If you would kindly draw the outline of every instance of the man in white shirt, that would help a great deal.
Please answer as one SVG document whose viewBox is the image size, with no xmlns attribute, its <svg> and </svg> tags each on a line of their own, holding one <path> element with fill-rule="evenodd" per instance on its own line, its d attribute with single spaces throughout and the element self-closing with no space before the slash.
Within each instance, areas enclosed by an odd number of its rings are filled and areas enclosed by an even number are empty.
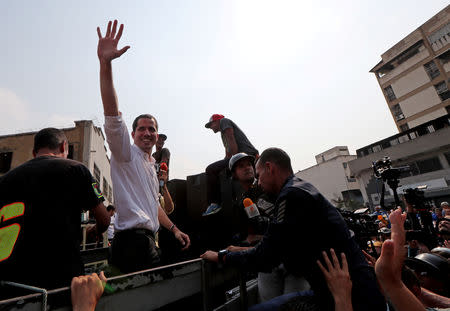
<svg viewBox="0 0 450 311">
<path fill-rule="evenodd" d="M 159 262 L 159 255 L 155 243 L 155 234 L 159 229 L 160 224 L 172 232 L 186 250 L 190 245 L 189 236 L 179 230 L 171 221 L 161 207 L 158 199 L 159 183 L 155 168 L 155 159 L 151 156 L 153 147 L 158 139 L 158 124 L 155 118 L 148 114 L 138 116 L 133 123 L 133 130 L 131 135 L 135 144 L 131 144 L 127 128 L 118 109 L 118 102 L 113 83 L 111 61 L 119 57 L 128 50 L 129 45 L 119 50 L 117 46 L 123 31 L 123 24 L 119 28 L 117 33 L 117 20 L 108 23 L 106 35 L 102 37 L 99 27 L 97 30 L 99 38 L 98 47 L 98 55 L 100 63 L 100 86 L 105 118 L 105 132 L 111 152 L 111 175 L 114 188 L 114 198 L 117 214 L 115 224 L 115 234 L 112 246 L 112 262 L 124 273 L 145 269 L 155 265 Z"/>
</svg>

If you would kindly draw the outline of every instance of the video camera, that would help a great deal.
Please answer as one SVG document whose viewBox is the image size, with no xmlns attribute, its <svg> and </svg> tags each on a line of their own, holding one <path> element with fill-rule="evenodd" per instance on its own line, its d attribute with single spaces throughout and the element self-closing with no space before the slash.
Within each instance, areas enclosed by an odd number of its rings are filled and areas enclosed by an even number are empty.
<svg viewBox="0 0 450 311">
<path fill-rule="evenodd" d="M 423 189 L 427 189 L 427 185 L 423 185 L 415 188 L 412 188 L 404 189 L 404 197 L 407 203 L 409 204 L 417 210 L 420 211 L 427 211 L 431 209 L 431 205 L 427 202 L 425 198 Z"/>
<path fill-rule="evenodd" d="M 374 176 L 379 179 L 386 181 L 396 179 L 400 178 L 401 172 L 405 172 L 410 170 L 410 166 L 405 166 L 393 168 L 392 163 L 389 157 L 385 155 L 385 157 L 377 161 L 372 163 L 372 167 L 374 171 Z"/>
<path fill-rule="evenodd" d="M 363 249 L 367 246 L 367 241 L 371 240 L 371 237 L 378 235 L 378 225 L 376 221 L 377 217 L 376 215 L 366 214 L 365 213 L 369 208 L 364 208 L 352 212 L 339 209 L 338 210 L 344 219 L 348 226 L 354 233 L 358 243 Z"/>
<path fill-rule="evenodd" d="M 374 176 L 378 179 L 382 179 L 383 183 L 382 184 L 382 190 L 380 202 L 381 207 L 385 208 L 384 204 L 385 188 L 385 181 L 392 190 L 394 194 L 395 206 L 400 206 L 400 201 L 398 197 L 397 190 L 399 183 L 399 178 L 402 172 L 408 171 L 410 170 L 409 166 L 406 166 L 394 168 L 393 169 L 391 161 L 389 157 L 385 156 L 385 157 L 377 161 L 372 163 L 372 167 L 374 172 Z"/>
</svg>

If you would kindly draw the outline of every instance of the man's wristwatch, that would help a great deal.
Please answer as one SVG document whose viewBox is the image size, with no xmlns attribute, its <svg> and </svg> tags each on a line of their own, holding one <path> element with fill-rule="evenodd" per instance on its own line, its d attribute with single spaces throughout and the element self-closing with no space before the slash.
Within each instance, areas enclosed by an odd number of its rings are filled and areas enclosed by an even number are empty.
<svg viewBox="0 0 450 311">
<path fill-rule="evenodd" d="M 225 249 L 221 250 L 218 253 L 218 262 L 223 264 L 224 262 L 224 260 L 223 260 L 225 256 L 229 253 L 229 250 Z"/>
</svg>

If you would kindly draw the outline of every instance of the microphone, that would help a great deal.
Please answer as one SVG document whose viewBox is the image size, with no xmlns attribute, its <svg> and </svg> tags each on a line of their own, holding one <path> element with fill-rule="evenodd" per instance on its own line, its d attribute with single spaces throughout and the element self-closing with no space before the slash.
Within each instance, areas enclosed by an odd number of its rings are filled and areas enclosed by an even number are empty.
<svg viewBox="0 0 450 311">
<path fill-rule="evenodd" d="M 168 171 L 168 167 L 166 163 L 164 162 L 163 161 L 160 165 L 159 169 L 160 171 L 163 170 L 167 172 Z M 162 188 L 164 187 L 164 180 L 161 179 L 159 180 L 160 192 L 162 192 Z"/>
<path fill-rule="evenodd" d="M 384 215 L 378 215 L 377 218 L 380 222 L 384 223 L 387 227 L 388 224 L 388 221 L 382 216 Z"/>
<path fill-rule="evenodd" d="M 243 202 L 248 218 L 252 218 L 260 215 L 259 211 L 257 207 L 250 198 L 245 198 L 243 201 Z"/>
</svg>

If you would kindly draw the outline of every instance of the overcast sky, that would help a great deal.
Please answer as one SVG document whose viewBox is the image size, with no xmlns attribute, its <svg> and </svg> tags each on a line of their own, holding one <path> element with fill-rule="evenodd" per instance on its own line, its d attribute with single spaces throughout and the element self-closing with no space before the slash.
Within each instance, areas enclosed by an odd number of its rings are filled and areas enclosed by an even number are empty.
<svg viewBox="0 0 450 311">
<path fill-rule="evenodd" d="M 0 53 L 0 135 L 36 130 L 47 126 L 62 127 L 74 126 L 73 120 L 91 119 L 102 128 L 104 121 L 98 82 L 97 40 L 96 27 L 101 26 L 103 34 L 108 20 L 116 18 L 126 26 L 119 46 L 130 45 L 130 50 L 114 62 L 113 67 L 120 108 L 129 127 L 137 114 L 151 113 L 159 120 L 160 132 L 169 135 L 166 145 L 171 151 L 171 178 L 181 178 L 202 172 L 208 164 L 225 155 L 220 136 L 203 127 L 212 113 L 220 113 L 237 123 L 260 152 L 269 146 L 281 147 L 291 155 L 294 172 L 315 165 L 315 155 L 338 145 L 348 145 L 352 154 L 357 149 L 398 132 L 374 75 L 368 72 L 381 60 L 380 55 L 445 7 L 449 1 L 380 0 L 376 1 L 282 1 L 211 0 L 149 1 L 38 1 L 2 0 L 0 4 L 0 28 L 2 32 L 2 47 Z"/>
</svg>

